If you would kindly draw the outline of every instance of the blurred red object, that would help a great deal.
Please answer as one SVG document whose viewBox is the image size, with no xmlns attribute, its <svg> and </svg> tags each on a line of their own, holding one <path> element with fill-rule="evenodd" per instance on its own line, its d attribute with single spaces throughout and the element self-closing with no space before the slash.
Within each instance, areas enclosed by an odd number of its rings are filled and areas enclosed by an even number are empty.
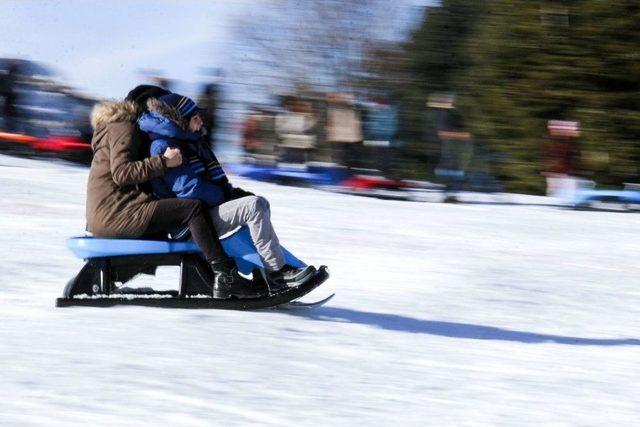
<svg viewBox="0 0 640 427">
<path fill-rule="evenodd" d="M 413 185 L 405 182 L 392 180 L 381 177 L 371 176 L 357 175 L 347 179 L 341 183 L 342 186 L 356 190 L 365 190 L 377 188 L 404 188 L 413 187 Z"/>
<path fill-rule="evenodd" d="M 50 136 L 43 139 L 38 139 L 31 144 L 34 149 L 45 151 L 65 152 L 68 151 L 91 151 L 91 146 L 77 137 L 69 136 Z"/>
<path fill-rule="evenodd" d="M 16 143 L 24 144 L 32 146 L 38 142 L 38 138 L 29 135 L 23 134 L 14 133 L 6 132 L 0 132 L 0 140 Z"/>
</svg>

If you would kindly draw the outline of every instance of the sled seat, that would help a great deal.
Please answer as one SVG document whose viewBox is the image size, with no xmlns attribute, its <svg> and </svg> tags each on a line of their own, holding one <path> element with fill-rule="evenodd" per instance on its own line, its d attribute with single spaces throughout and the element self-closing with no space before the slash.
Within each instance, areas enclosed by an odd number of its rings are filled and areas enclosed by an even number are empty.
<svg viewBox="0 0 640 427">
<path fill-rule="evenodd" d="M 196 244 L 192 241 L 152 240 L 109 238 L 98 238 L 85 236 L 71 238 L 66 241 L 67 246 L 76 257 L 87 260 L 103 258 L 144 255 L 201 253 Z M 256 268 L 264 268 L 262 261 L 252 241 L 248 228 L 244 226 L 237 231 L 221 240 L 223 248 L 227 254 L 235 260 L 239 270 L 244 273 L 249 273 Z M 301 267 L 306 265 L 281 246 L 287 263 L 295 267 Z"/>
</svg>

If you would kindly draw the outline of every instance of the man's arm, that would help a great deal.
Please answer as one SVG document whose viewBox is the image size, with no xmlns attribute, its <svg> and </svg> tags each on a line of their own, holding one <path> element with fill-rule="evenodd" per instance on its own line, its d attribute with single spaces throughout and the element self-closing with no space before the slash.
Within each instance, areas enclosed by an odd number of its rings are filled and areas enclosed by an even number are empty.
<svg viewBox="0 0 640 427">
<path fill-rule="evenodd" d="M 202 178 L 199 174 L 195 173 L 192 167 L 188 164 L 183 164 L 177 167 L 168 169 L 162 177 L 164 183 L 176 197 L 181 198 L 196 199 L 204 201 L 208 206 L 216 206 L 224 201 L 222 189 Z M 158 139 L 152 143 L 150 152 L 152 156 L 156 155 L 160 155 L 168 149 L 174 148 L 166 140 Z"/>
<path fill-rule="evenodd" d="M 153 178 L 161 176 L 165 173 L 167 169 L 165 161 L 161 156 L 156 156 L 150 157 L 140 160 L 136 158 L 138 150 L 138 144 L 135 125 L 130 123 L 118 123 L 110 125 L 109 134 L 110 156 L 111 172 L 113 180 L 118 186 L 126 186 L 139 184 L 150 181 Z"/>
</svg>

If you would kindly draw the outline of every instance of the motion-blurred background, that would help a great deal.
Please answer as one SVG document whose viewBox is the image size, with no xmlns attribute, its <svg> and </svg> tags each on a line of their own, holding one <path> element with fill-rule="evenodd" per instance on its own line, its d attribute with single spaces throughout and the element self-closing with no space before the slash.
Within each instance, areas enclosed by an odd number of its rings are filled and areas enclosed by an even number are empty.
<svg viewBox="0 0 640 427">
<path fill-rule="evenodd" d="M 244 425 L 293 426 L 636 426 L 640 417 L 640 303 L 638 263 L 640 225 L 636 215 L 618 212 L 640 208 L 640 2 L 636 0 L 152 0 L 0 0 L 0 426 Z M 64 248 L 68 238 L 84 234 L 86 189 L 92 132 L 88 117 L 96 101 L 124 98 L 133 86 L 150 82 L 192 97 L 205 109 L 209 140 L 234 184 L 267 198 L 279 240 L 302 261 L 331 268 L 331 278 L 307 298 L 311 301 L 336 293 L 324 307 L 297 311 L 166 310 L 147 307 L 54 307 L 54 301 L 84 264 Z M 131 286 L 175 289 L 181 277 L 178 266 L 169 266 L 154 276 L 135 277 Z"/>
<path fill-rule="evenodd" d="M 211 142 L 233 172 L 252 178 L 392 198 L 412 198 L 436 190 L 447 201 L 455 201 L 458 190 L 558 195 L 562 203 L 582 206 L 591 201 L 638 203 L 640 132 L 639 3 L 629 0 L 526 1 L 522 0 L 401 0 L 394 2 L 375 0 L 156 1 L 151 3 L 140 1 L 3 1 L 0 5 L 0 140 L 0 150 L 11 153 L 53 155 L 88 163 L 91 159 L 89 114 L 94 103 L 104 98 L 121 98 L 138 83 L 154 83 L 193 97 L 206 109 Z"/>
</svg>

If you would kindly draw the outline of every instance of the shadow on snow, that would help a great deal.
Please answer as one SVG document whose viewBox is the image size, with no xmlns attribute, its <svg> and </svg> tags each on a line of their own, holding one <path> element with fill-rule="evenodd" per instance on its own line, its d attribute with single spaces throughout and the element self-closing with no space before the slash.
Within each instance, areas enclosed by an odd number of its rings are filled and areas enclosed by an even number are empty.
<svg viewBox="0 0 640 427">
<path fill-rule="evenodd" d="M 566 345 L 592 345 L 603 346 L 640 345 L 640 339 L 626 338 L 613 339 L 597 338 L 586 338 L 517 331 L 488 326 L 460 323 L 424 320 L 399 315 L 379 313 L 332 307 L 323 307 L 312 310 L 296 312 L 291 314 L 317 320 L 334 322 L 358 324 L 372 326 L 387 330 L 467 339 L 509 341 L 531 344 L 542 343 L 554 343 Z"/>
</svg>

